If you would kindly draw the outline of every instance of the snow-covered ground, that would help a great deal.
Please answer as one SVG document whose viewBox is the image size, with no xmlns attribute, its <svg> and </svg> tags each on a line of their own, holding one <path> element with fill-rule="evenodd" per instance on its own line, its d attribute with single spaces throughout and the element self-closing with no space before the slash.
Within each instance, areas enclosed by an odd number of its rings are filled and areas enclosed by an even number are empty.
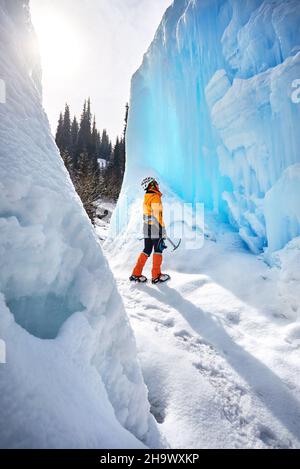
<svg viewBox="0 0 300 469">
<path fill-rule="evenodd" d="M 114 201 L 100 199 L 96 204 L 97 208 L 96 213 L 95 224 L 95 228 L 98 238 L 99 236 L 100 241 L 104 241 L 106 239 L 108 234 L 110 221 L 116 205 Z"/>
<path fill-rule="evenodd" d="M 299 381 L 300 365 L 300 326 L 289 313 L 288 299 L 293 297 L 286 292 L 291 283 L 282 280 L 283 270 L 271 268 L 262 260 L 246 250 L 238 235 L 227 225 L 218 225 L 211 219 L 208 224 L 217 242 L 206 240 L 202 249 L 189 251 L 181 249 L 165 255 L 165 270 L 173 276 L 170 283 L 160 286 L 130 284 L 128 280 L 133 263 L 141 248 L 141 242 L 132 240 L 128 242 L 121 241 L 115 246 L 107 242 L 105 248 L 136 337 L 145 381 L 148 387 L 152 413 L 160 424 L 159 429 L 171 448 L 300 448 L 300 385 Z M 150 263 L 145 271 L 150 277 Z M 287 258 L 286 253 L 281 253 L 281 257 Z M 284 295 L 280 294 L 284 284 Z M 300 285 L 294 280 L 294 287 Z M 299 273 L 299 266 L 294 271 Z"/>
<path fill-rule="evenodd" d="M 126 140 L 127 157 L 125 177 L 116 211 L 112 219 L 112 241 L 105 242 L 105 249 L 137 338 L 139 353 L 154 415 L 161 423 L 161 430 L 171 447 L 300 447 L 300 294 L 299 124 L 300 120 L 299 80 L 300 74 L 300 2 L 294 0 L 174 0 L 165 14 L 139 69 L 133 77 Z M 128 280 L 135 259 L 142 247 L 133 236 L 137 239 L 140 197 L 137 186 L 144 176 L 159 177 L 167 203 L 172 190 L 171 206 L 179 201 L 193 204 L 204 203 L 206 212 L 207 238 L 202 249 L 188 250 L 183 246 L 173 254 L 167 254 L 165 269 L 173 275 L 170 284 L 159 287 L 129 285 Z M 194 226 L 181 217 L 177 221 L 192 231 Z"/>
</svg>

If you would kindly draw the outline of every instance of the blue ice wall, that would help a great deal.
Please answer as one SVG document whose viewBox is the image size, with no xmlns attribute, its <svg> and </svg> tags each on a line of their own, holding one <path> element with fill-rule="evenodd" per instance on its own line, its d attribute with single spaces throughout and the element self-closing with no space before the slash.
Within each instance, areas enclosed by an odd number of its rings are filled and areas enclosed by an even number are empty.
<svg viewBox="0 0 300 469">
<path fill-rule="evenodd" d="M 127 138 L 127 165 L 123 194 L 131 187 L 137 185 L 139 176 L 155 173 L 180 197 L 187 202 L 204 202 L 207 209 L 221 215 L 235 227 L 252 251 L 258 252 L 268 245 L 270 250 L 279 249 L 294 236 L 300 235 L 300 210 L 280 214 L 275 224 L 273 211 L 279 191 L 272 190 L 282 177 L 286 181 L 286 169 L 293 175 L 293 186 L 297 192 L 286 196 L 286 200 L 300 198 L 300 182 L 294 183 L 300 171 L 291 167 L 300 163 L 300 106 L 297 93 L 298 80 L 300 76 L 300 0 L 176 0 L 165 13 L 154 40 L 144 58 L 143 63 L 132 79 L 131 100 Z"/>
</svg>

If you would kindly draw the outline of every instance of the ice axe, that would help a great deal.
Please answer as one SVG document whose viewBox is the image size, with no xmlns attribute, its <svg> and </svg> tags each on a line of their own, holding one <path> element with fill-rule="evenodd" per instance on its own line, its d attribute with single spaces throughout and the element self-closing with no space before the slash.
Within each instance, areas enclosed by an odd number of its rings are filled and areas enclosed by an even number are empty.
<svg viewBox="0 0 300 469">
<path fill-rule="evenodd" d="M 180 245 L 182 240 L 180 239 L 178 243 L 176 244 L 169 238 L 167 238 L 167 240 L 173 247 L 173 252 L 177 250 L 178 249 Z"/>
<path fill-rule="evenodd" d="M 181 238 L 177 244 L 175 244 L 170 238 L 166 238 L 168 242 L 172 245 L 173 249 L 172 253 L 173 252 L 176 251 L 179 247 L 182 241 L 182 240 Z M 146 238 L 139 238 L 139 241 L 141 241 L 145 239 Z M 164 247 L 163 250 L 167 248 L 167 247 L 164 243 Z M 165 238 L 161 238 L 161 241 L 165 240 L 163 239 Z"/>
</svg>

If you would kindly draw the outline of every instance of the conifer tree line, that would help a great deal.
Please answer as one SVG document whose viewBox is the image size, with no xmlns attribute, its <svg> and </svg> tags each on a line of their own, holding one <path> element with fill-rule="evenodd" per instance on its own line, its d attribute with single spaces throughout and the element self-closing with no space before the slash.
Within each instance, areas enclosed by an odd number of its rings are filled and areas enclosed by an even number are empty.
<svg viewBox="0 0 300 469">
<path fill-rule="evenodd" d="M 62 158 L 71 178 L 75 188 L 83 203 L 85 210 L 93 223 L 96 216 L 96 210 L 95 203 L 99 198 L 104 197 L 116 200 L 119 195 L 123 179 L 125 168 L 125 139 L 129 106 L 126 105 L 125 123 L 124 128 L 123 135 L 117 138 L 115 144 L 113 145 L 106 130 L 100 132 L 97 127 L 96 118 L 91 111 L 91 102 L 88 98 L 84 103 L 83 109 L 80 120 L 75 116 L 71 117 L 70 108 L 68 104 L 65 105 L 65 110 L 60 114 L 55 139 Z M 104 160 L 104 168 L 103 163 L 98 160 Z"/>
</svg>

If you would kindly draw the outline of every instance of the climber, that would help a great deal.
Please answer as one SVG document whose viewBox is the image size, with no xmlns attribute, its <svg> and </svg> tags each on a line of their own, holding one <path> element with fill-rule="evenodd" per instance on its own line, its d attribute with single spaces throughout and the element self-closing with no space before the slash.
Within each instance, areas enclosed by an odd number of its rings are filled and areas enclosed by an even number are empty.
<svg viewBox="0 0 300 469">
<path fill-rule="evenodd" d="M 139 258 L 130 278 L 130 281 L 140 282 L 142 283 L 147 282 L 147 278 L 141 274 L 144 267 L 154 248 L 152 272 L 152 283 L 156 284 L 165 282 L 171 279 L 169 275 L 161 273 L 162 257 L 163 251 L 168 247 L 165 245 L 166 231 L 163 219 L 163 212 L 161 199 L 162 195 L 159 189 L 158 183 L 154 177 L 148 177 L 143 180 L 141 185 L 146 192 L 144 198 L 143 210 L 144 230 L 144 249 Z"/>
</svg>

